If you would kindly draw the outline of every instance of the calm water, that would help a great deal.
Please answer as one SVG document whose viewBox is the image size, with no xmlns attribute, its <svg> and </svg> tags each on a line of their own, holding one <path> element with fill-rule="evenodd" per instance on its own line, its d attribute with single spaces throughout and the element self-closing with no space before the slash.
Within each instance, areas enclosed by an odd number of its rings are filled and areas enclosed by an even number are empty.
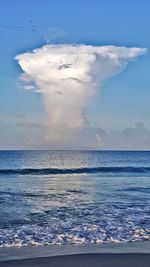
<svg viewBox="0 0 150 267">
<path fill-rule="evenodd" d="M 0 151 L 0 246 L 14 246 L 31 245 L 54 244 L 85 243 L 114 242 L 124 242 L 140 240 L 150 240 L 150 152 L 116 152 L 106 151 L 104 152 L 92 151 Z"/>
</svg>

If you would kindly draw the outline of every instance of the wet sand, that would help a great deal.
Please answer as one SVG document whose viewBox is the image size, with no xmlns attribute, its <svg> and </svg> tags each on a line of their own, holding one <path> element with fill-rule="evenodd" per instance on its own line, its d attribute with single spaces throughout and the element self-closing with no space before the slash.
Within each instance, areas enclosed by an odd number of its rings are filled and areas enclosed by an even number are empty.
<svg viewBox="0 0 150 267">
<path fill-rule="evenodd" d="M 27 259 L 17 260 L 4 261 L 0 262 L 0 266 L 4 266 L 6 267 L 10 266 L 17 267 L 27 267 L 25 266 L 32 267 L 44 267 L 48 266 L 59 267 L 57 266 L 66 267 L 78 267 L 76 266 L 83 267 L 136 267 L 149 267 L 150 265 L 150 254 L 134 254 L 130 253 L 130 254 L 126 253 L 120 254 L 110 254 L 104 253 L 106 254 L 83 254 L 75 255 L 57 256 L 38 258 Z"/>
<path fill-rule="evenodd" d="M 60 246 L 48 246 L 35 248 L 31 247 L 21 248 L 0 248 L 0 266 L 4 266 L 23 267 L 27 266 L 28 267 L 44 267 L 48 266 L 57 267 L 61 266 L 62 267 L 150 267 L 150 242 L 136 242 L 138 243 L 126 244 L 109 244 L 96 245 Z"/>
</svg>

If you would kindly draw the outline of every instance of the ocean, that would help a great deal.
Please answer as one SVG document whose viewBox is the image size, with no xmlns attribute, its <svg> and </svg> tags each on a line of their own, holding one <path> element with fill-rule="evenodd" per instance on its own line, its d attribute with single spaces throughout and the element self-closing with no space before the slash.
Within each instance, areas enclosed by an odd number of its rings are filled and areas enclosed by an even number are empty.
<svg viewBox="0 0 150 267">
<path fill-rule="evenodd" d="M 62 244 L 79 244 L 120 242 L 143 241 L 150 240 L 150 152 L 142 151 L 34 151 L 0 151 L 0 247 L 44 245 Z"/>
</svg>

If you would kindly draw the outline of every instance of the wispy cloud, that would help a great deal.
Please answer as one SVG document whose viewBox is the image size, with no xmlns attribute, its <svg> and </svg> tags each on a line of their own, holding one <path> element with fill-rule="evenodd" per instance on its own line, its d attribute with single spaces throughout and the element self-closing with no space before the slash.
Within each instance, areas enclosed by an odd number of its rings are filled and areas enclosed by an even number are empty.
<svg viewBox="0 0 150 267">
<path fill-rule="evenodd" d="M 45 40 L 47 44 L 57 43 L 59 41 L 60 43 L 60 41 L 62 42 L 66 37 L 66 32 L 64 30 L 60 29 L 57 27 L 51 27 L 51 29 L 50 27 L 44 37 Z"/>
</svg>

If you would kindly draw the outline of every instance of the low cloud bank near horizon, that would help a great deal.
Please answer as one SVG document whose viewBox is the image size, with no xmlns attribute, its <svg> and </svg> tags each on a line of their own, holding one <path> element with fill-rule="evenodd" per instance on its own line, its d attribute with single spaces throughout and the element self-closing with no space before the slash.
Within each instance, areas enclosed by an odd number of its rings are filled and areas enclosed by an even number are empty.
<svg viewBox="0 0 150 267">
<path fill-rule="evenodd" d="M 91 124 L 85 114 L 87 109 L 90 104 L 91 98 L 93 98 L 97 91 L 101 89 L 103 82 L 121 71 L 126 66 L 128 62 L 137 58 L 137 57 L 146 53 L 146 49 L 138 48 L 132 48 L 112 46 L 100 46 L 78 45 L 47 45 L 29 52 L 15 56 L 23 72 L 21 79 L 25 83 L 24 88 L 27 90 L 32 90 L 42 95 L 47 116 L 44 122 L 45 126 L 45 143 L 49 146 L 60 148 L 77 147 L 90 148 L 88 149 L 104 147 L 107 137 L 106 131 L 100 128 L 96 130 L 91 127 Z"/>
<path fill-rule="evenodd" d="M 87 126 L 83 128 L 77 133 L 73 135 L 69 143 L 62 143 L 61 145 L 51 144 L 45 143 L 43 136 L 47 126 L 43 124 L 38 121 L 20 117 L 16 117 L 12 118 L 9 118 L 8 121 L 4 120 L 0 120 L 0 149 L 63 149 L 92 150 L 150 150 L 150 128 L 145 127 L 144 122 L 140 121 L 132 125 L 121 130 L 114 131 L 110 130 L 97 126 Z M 9 129 L 7 128 L 9 124 Z M 11 135 L 10 137 L 9 132 Z"/>
</svg>

